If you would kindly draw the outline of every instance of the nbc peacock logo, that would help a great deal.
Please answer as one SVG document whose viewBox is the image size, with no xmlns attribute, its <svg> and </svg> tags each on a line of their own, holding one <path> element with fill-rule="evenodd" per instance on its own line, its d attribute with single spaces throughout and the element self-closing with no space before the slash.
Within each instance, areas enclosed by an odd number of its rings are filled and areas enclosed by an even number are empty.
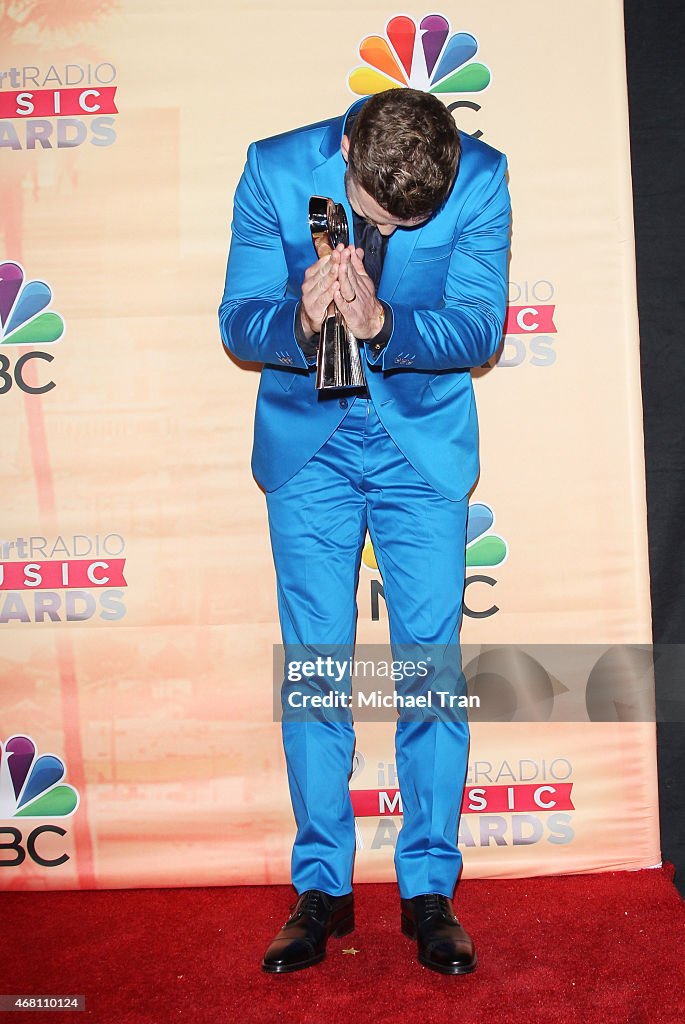
<svg viewBox="0 0 685 1024">
<path fill-rule="evenodd" d="M 63 783 L 66 772 L 65 763 L 54 754 L 44 754 L 38 757 L 36 743 L 27 735 L 13 735 L 3 745 L 0 741 L 0 821 L 15 818 L 60 818 L 73 815 L 79 805 L 79 794 L 73 786 Z"/>
<path fill-rule="evenodd" d="M 501 564 L 506 560 L 508 553 L 508 547 L 506 541 L 498 535 L 492 532 L 495 520 L 494 512 L 491 507 L 484 503 L 477 503 L 469 504 L 466 534 L 466 567 L 493 567 Z"/>
<path fill-rule="evenodd" d="M 52 300 L 52 290 L 46 282 L 39 280 L 26 280 L 23 267 L 17 262 L 5 261 L 0 264 L 0 346 L 11 345 L 42 345 L 57 342 L 65 333 L 65 322 L 61 315 L 47 309 Z"/>
<path fill-rule="evenodd" d="M 494 511 L 486 503 L 475 503 L 469 504 L 466 532 L 466 567 L 493 567 L 501 564 L 507 559 L 508 549 L 506 541 L 500 536 L 492 532 L 495 520 Z M 367 569 L 378 571 L 378 565 L 371 540 L 367 539 L 362 554 L 362 562 Z"/>
<path fill-rule="evenodd" d="M 431 93 L 467 93 L 483 91 L 490 84 L 491 70 L 484 64 L 473 60 L 478 50 L 478 41 L 470 32 L 451 33 L 449 20 L 438 13 L 425 16 L 419 23 L 405 15 L 394 16 L 386 23 L 385 36 L 371 35 L 363 39 L 359 46 L 359 54 L 365 65 L 352 69 L 347 83 L 353 93 L 367 95 L 393 88 L 415 88 Z"/>
</svg>

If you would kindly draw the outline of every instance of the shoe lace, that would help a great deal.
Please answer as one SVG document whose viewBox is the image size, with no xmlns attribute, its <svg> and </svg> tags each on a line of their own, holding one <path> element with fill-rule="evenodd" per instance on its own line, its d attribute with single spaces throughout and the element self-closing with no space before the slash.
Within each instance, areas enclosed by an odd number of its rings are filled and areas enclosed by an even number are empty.
<svg viewBox="0 0 685 1024">
<path fill-rule="evenodd" d="M 327 903 L 324 893 L 318 890 L 308 890 L 300 896 L 296 902 L 290 908 L 290 920 L 296 919 L 305 914 L 319 921 L 327 908 Z"/>
<path fill-rule="evenodd" d="M 429 893 L 424 898 L 424 905 L 426 916 L 430 916 L 437 915 L 452 919 L 453 914 L 448 897 L 444 895 L 436 893 Z"/>
</svg>

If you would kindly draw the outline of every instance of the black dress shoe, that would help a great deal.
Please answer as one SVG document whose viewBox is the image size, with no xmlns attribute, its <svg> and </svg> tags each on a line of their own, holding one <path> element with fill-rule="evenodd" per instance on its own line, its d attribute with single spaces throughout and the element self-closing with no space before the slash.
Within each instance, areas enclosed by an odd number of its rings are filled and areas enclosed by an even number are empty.
<svg viewBox="0 0 685 1024">
<path fill-rule="evenodd" d="M 268 948 L 262 963 L 262 969 L 269 973 L 288 973 L 320 963 L 326 957 L 326 944 L 329 936 L 341 937 L 353 931 L 354 927 L 353 893 L 337 897 L 328 894 L 320 890 L 312 889 L 301 894 L 291 911 L 291 915 Z"/>
<path fill-rule="evenodd" d="M 440 894 L 427 894 L 401 900 L 401 925 L 403 933 L 411 939 L 418 939 L 418 961 L 426 967 L 444 974 L 466 974 L 474 971 L 478 962 L 473 942 L 457 919 L 450 898 Z"/>
</svg>

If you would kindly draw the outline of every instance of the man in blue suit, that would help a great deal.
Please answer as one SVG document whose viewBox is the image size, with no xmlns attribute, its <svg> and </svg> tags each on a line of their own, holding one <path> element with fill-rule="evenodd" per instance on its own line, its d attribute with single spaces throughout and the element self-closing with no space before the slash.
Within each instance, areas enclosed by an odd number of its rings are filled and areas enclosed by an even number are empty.
<svg viewBox="0 0 685 1024">
<path fill-rule="evenodd" d="M 395 855 L 403 933 L 417 939 L 419 962 L 444 974 L 463 974 L 476 969 L 475 946 L 454 913 L 451 900 L 463 860 L 455 841 L 468 757 L 468 725 L 463 715 L 437 713 L 437 692 L 464 693 L 459 654 L 468 494 L 478 475 L 478 428 L 470 368 L 484 363 L 499 346 L 505 311 L 510 212 L 504 155 L 458 131 L 450 113 L 436 97 L 411 89 L 394 89 L 354 103 L 345 115 L 252 144 L 237 188 L 225 289 L 219 312 L 222 341 L 237 358 L 263 363 L 256 411 L 252 469 L 266 496 L 285 655 L 353 651 L 359 559 L 368 528 L 383 581 L 393 651 L 423 652 L 433 667 L 419 687 L 435 699 L 424 712 L 400 713 L 396 729 L 396 760 L 404 817 Z M 354 820 L 348 786 L 355 740 L 350 713 L 320 714 L 299 721 L 284 713 L 283 739 L 297 829 L 291 873 L 298 898 L 290 917 L 268 948 L 262 966 L 272 974 L 298 970 L 323 960 L 328 937 L 346 935 L 354 926 L 352 883 Z M 314 378 L 319 326 L 333 301 L 360 344 L 367 385 L 349 391 L 317 392 Z M 315 261 L 307 216 L 310 195 L 322 195 L 344 205 L 355 242 Z M 399 694 L 417 693 L 417 677 L 398 685 Z"/>
</svg>

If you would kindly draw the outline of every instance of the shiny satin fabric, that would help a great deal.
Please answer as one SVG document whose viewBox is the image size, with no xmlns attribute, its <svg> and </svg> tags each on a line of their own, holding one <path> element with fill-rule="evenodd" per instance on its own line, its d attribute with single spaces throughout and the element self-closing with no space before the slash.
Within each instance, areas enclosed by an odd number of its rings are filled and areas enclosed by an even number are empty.
<svg viewBox="0 0 685 1024">
<path fill-rule="evenodd" d="M 389 239 L 377 295 L 392 308 L 393 330 L 387 345 L 376 355 L 362 345 L 361 356 L 369 393 L 387 431 L 419 473 L 444 495 L 455 500 L 467 495 L 478 474 L 478 424 L 470 368 L 484 364 L 500 345 L 506 305 L 510 212 L 505 155 L 464 133 L 457 181 L 445 203 L 429 221 L 414 228 L 398 228 Z M 312 193 L 329 197 L 343 206 L 350 224 L 353 216 L 344 188 L 345 163 L 340 148 L 347 112 L 344 116 L 254 143 L 248 149 L 246 167 L 236 190 L 231 243 L 219 320 L 223 344 L 239 359 L 263 363 L 256 410 L 252 467 L 256 479 L 267 492 L 275 489 L 299 471 L 334 431 L 343 416 L 337 401 L 321 401 L 314 384 L 315 370 L 296 341 L 294 325 L 304 272 L 312 261 L 312 242 L 305 212 Z"/>
<path fill-rule="evenodd" d="M 467 499 L 451 500 L 439 494 L 411 465 L 384 428 L 370 398 L 342 399 L 343 420 L 330 438 L 296 475 L 266 495 L 272 546 L 278 581 L 278 604 L 286 659 L 302 649 L 324 655 L 333 645 L 352 654 L 356 620 L 356 590 L 362 548 L 368 526 L 383 579 L 393 649 L 426 648 L 446 651 L 439 686 L 457 691 L 461 686 L 459 632 L 464 584 Z M 405 817 L 394 859 L 402 898 L 432 892 L 452 895 L 463 859 L 455 841 L 467 761 L 469 735 L 467 719 L 438 720 L 432 715 L 401 715 L 396 726 L 396 760 Z M 349 712 L 305 720 L 284 716 L 282 729 L 290 789 L 297 827 L 292 859 L 292 882 L 299 893 L 314 887 L 339 896 L 351 890 L 355 844 L 354 821 L 348 786 L 354 745 L 354 730 Z M 284 707 L 290 684 L 283 682 Z"/>
</svg>

